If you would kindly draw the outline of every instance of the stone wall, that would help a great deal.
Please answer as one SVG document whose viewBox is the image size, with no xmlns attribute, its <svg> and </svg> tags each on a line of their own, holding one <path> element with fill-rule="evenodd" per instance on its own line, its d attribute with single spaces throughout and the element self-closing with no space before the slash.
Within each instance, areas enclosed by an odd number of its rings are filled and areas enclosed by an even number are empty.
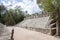
<svg viewBox="0 0 60 40">
<path fill-rule="evenodd" d="M 20 27 L 24 28 L 35 31 L 40 32 L 47 34 L 51 31 L 48 31 L 51 29 L 46 28 L 46 25 L 49 19 L 49 16 L 46 17 L 37 18 L 29 19 L 25 20 L 19 24 L 17 25 Z"/>
<path fill-rule="evenodd" d="M 45 34 L 46 34 L 50 33 L 50 29 L 46 28 L 39 28 L 27 27 L 21 27 L 23 28 L 34 31 L 41 32 Z"/>
</svg>

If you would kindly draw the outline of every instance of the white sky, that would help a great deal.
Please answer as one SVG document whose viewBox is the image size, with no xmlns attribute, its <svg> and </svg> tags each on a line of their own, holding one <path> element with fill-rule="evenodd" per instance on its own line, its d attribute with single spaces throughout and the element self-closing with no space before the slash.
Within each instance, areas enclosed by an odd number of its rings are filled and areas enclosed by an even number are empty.
<svg viewBox="0 0 60 40">
<path fill-rule="evenodd" d="M 10 1 L 6 0 L 2 0 L 4 1 L 0 1 L 7 7 L 7 9 L 13 8 L 12 9 L 14 9 L 14 7 L 18 6 L 22 6 L 20 7 L 23 8 L 24 11 L 28 11 L 29 14 L 36 13 L 36 12 L 40 12 L 41 11 L 38 6 L 36 2 L 36 0 L 30 1 L 32 0 L 24 0 L 21 2 L 19 2 L 15 0 L 8 0 Z"/>
</svg>

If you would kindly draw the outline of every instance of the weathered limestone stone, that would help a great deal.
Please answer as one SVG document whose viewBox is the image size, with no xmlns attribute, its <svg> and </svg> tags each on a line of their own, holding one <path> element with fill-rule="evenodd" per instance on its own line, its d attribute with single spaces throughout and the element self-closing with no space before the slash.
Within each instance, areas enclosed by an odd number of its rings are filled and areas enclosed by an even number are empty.
<svg viewBox="0 0 60 40">
<path fill-rule="evenodd" d="M 10 40 L 11 33 L 9 31 L 6 26 L 0 23 L 0 40 Z"/>
<path fill-rule="evenodd" d="M 24 28 L 31 30 L 37 31 L 40 32 L 47 34 L 48 34 L 49 30 L 49 29 L 46 28 L 46 25 L 49 19 L 49 15 L 48 17 L 44 17 L 38 18 L 29 19 L 25 20 L 15 26 L 18 26 Z"/>
</svg>

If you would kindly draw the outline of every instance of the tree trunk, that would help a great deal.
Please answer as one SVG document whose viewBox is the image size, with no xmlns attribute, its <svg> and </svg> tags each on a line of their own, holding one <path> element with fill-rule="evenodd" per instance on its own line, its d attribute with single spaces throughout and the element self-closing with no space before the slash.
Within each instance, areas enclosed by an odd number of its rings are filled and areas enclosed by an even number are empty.
<svg viewBox="0 0 60 40">
<path fill-rule="evenodd" d="M 60 14 L 59 9 L 58 7 L 58 12 L 56 16 L 57 16 L 56 27 L 56 36 L 60 36 Z"/>
</svg>

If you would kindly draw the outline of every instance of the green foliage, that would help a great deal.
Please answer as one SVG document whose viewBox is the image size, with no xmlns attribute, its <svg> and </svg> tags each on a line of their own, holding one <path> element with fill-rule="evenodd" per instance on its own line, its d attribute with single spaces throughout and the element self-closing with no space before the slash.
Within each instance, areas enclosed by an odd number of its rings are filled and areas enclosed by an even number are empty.
<svg viewBox="0 0 60 40">
<path fill-rule="evenodd" d="M 0 5 L 0 13 L 6 9 L 4 6 L 5 5 Z"/>
<path fill-rule="evenodd" d="M 4 5 L 0 5 L 0 22 L 2 22 L 2 15 L 3 17 L 2 13 L 6 8 L 5 9 Z"/>
<path fill-rule="evenodd" d="M 56 34 L 57 34 L 57 36 L 60 36 L 60 0 L 44 0 L 44 1 L 42 1 L 42 4 L 44 7 L 45 10 L 47 10 L 48 12 L 53 12 L 50 15 L 50 17 L 56 21 L 55 23 L 56 23 L 56 26 L 57 27 L 56 30 L 58 30 L 56 31 L 57 33 Z M 56 20 L 55 19 L 56 19 Z M 57 33 L 58 33 L 58 34 Z"/>
<path fill-rule="evenodd" d="M 9 25 L 14 25 L 15 23 L 15 22 L 12 15 L 13 11 L 12 13 L 10 10 L 6 12 L 3 17 L 4 23 L 4 24 Z"/>
<path fill-rule="evenodd" d="M 1 14 L 0 18 L 0 22 L 6 25 L 14 25 L 22 21 L 23 20 L 25 16 L 23 12 L 22 12 L 20 8 L 16 8 L 16 9 L 13 10 L 13 9 L 6 10 L 6 12 L 4 12 L 3 10 L 4 10 L 6 9 L 1 9 L 0 12 L 1 10 L 0 16 Z M 3 15 L 2 12 L 3 11 L 4 13 Z M 0 6 L 0 8 L 1 8 L 1 7 Z"/>
<path fill-rule="evenodd" d="M 60 14 L 59 10 L 60 12 L 60 0 L 42 0 L 41 3 L 43 6 L 44 10 L 48 11 L 46 12 L 51 12 L 50 15 L 51 18 L 56 19 L 58 13 L 59 14 Z"/>
<path fill-rule="evenodd" d="M 44 0 L 40 3 L 42 3 L 44 9 L 49 12 L 53 12 L 55 9 L 54 5 L 52 4 L 52 0 Z"/>
<path fill-rule="evenodd" d="M 37 0 L 38 5 L 41 1 L 42 0 Z"/>
</svg>

